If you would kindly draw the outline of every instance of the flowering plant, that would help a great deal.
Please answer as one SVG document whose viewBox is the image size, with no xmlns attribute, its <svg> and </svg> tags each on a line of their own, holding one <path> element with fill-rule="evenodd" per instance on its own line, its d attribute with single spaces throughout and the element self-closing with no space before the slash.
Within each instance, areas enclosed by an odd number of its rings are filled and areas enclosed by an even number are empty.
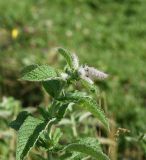
<svg viewBox="0 0 146 160">
<path fill-rule="evenodd" d="M 64 145 L 60 144 L 60 141 L 62 134 L 59 128 L 54 131 L 52 131 L 53 126 L 57 124 L 64 118 L 65 114 L 70 108 L 74 109 L 74 106 L 77 106 L 92 113 L 103 125 L 109 131 L 109 126 L 108 121 L 104 113 L 98 105 L 92 94 L 88 96 L 88 92 L 82 91 L 82 92 L 75 89 L 70 89 L 78 83 L 80 83 L 92 93 L 96 95 L 96 87 L 94 84 L 94 80 L 99 79 L 105 79 L 108 75 L 92 67 L 85 65 L 80 66 L 78 58 L 76 54 L 71 54 L 67 51 L 59 47 L 58 51 L 66 60 L 67 64 L 62 72 L 57 71 L 53 68 L 47 65 L 31 65 L 26 67 L 22 72 L 21 80 L 41 82 L 43 87 L 46 91 L 52 98 L 52 103 L 46 108 L 48 109 L 43 108 L 39 109 L 40 113 L 37 118 L 33 115 L 25 111 L 21 112 L 13 122 L 11 122 L 10 126 L 15 129 L 18 133 L 16 155 L 16 160 L 23 160 L 28 154 L 30 150 L 34 147 L 36 147 L 40 149 L 44 149 L 47 154 L 47 159 L 57 159 L 74 160 L 78 159 L 89 158 L 103 160 L 109 160 L 108 156 L 103 153 L 99 142 L 96 138 L 90 137 L 85 137 L 74 142 Z M 41 155 L 37 155 L 41 159 L 45 160 Z"/>
</svg>

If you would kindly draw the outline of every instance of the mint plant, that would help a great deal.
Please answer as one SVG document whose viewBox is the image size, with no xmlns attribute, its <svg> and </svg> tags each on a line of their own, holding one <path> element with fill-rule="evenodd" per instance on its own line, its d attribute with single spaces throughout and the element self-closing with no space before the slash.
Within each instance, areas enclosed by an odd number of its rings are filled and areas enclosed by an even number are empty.
<svg viewBox="0 0 146 160">
<path fill-rule="evenodd" d="M 58 124 L 64 117 L 67 110 L 72 109 L 76 106 L 81 109 L 91 112 L 102 123 L 105 128 L 109 131 L 109 126 L 108 121 L 104 113 L 97 103 L 95 98 L 97 94 L 97 90 L 94 84 L 94 80 L 99 79 L 105 79 L 108 75 L 104 73 L 86 65 L 79 65 L 79 61 L 76 54 L 71 54 L 67 51 L 59 47 L 58 51 L 65 59 L 67 63 L 63 71 L 58 71 L 51 67 L 47 65 L 31 65 L 24 68 L 20 80 L 40 82 L 45 90 L 52 98 L 52 102 L 47 107 L 47 109 L 43 108 L 39 108 L 39 113 L 38 117 L 29 113 L 25 111 L 21 112 L 14 121 L 10 123 L 10 126 L 17 131 L 18 135 L 17 140 L 16 156 L 16 160 L 22 160 L 27 157 L 30 150 L 35 147 L 40 150 L 46 153 L 47 156 L 44 157 L 40 154 L 34 154 L 39 159 L 48 160 L 54 159 L 71 160 L 88 159 L 109 160 L 108 155 L 104 154 L 102 150 L 99 142 L 96 138 L 92 137 L 86 137 L 78 139 L 74 142 L 65 145 L 60 143 L 60 140 L 63 133 L 61 132 L 60 128 L 56 128 L 53 132 L 53 126 Z M 74 88 L 79 83 L 87 89 L 86 91 L 80 91 Z"/>
</svg>

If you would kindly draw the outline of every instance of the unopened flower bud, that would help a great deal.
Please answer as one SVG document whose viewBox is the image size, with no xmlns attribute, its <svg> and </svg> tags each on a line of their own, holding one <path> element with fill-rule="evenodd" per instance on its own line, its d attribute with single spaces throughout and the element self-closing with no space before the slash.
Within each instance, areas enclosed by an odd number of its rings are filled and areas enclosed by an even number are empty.
<svg viewBox="0 0 146 160">
<path fill-rule="evenodd" d="M 108 77 L 108 74 L 107 74 L 92 67 L 85 66 L 85 69 L 86 75 L 92 79 L 104 79 Z"/>
<path fill-rule="evenodd" d="M 72 61 L 74 69 L 78 69 L 79 67 L 79 61 L 78 57 L 74 52 L 72 55 Z"/>
<path fill-rule="evenodd" d="M 60 74 L 63 80 L 66 80 L 68 78 L 68 74 L 64 73 L 62 73 Z"/>
</svg>

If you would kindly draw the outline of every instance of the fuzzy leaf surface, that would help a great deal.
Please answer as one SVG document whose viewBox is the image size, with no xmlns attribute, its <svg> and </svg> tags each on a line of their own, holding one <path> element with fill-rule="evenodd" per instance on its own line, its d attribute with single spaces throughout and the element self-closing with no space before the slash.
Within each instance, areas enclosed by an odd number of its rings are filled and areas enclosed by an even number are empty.
<svg viewBox="0 0 146 160">
<path fill-rule="evenodd" d="M 65 83 L 65 81 L 61 79 L 55 79 L 51 80 L 42 82 L 44 88 L 47 92 L 47 93 L 53 97 L 57 97 L 60 93 Z"/>
<path fill-rule="evenodd" d="M 108 159 L 107 155 L 104 154 L 101 149 L 100 144 L 97 140 L 97 139 L 89 137 L 85 137 L 87 138 L 83 138 L 81 139 L 77 142 L 70 144 L 64 148 L 66 149 L 64 150 L 79 152 L 89 155 L 97 159 L 98 160 L 109 160 L 109 157 Z"/>
<path fill-rule="evenodd" d="M 55 70 L 51 67 L 47 65 L 32 65 L 25 67 L 22 71 L 21 76 L 22 74 L 21 79 L 21 80 L 32 81 L 44 81 L 54 78 L 58 77 L 57 76 L 57 74 Z"/>
<path fill-rule="evenodd" d="M 31 116 L 28 116 L 24 122 L 21 126 L 18 132 L 17 146 L 16 153 L 16 160 L 23 160 L 33 146 L 34 146 L 38 139 L 40 135 L 48 126 L 49 125 L 51 125 L 51 122 L 54 120 L 51 120 L 48 122 L 43 121 L 39 119 L 35 118 Z"/>
<path fill-rule="evenodd" d="M 108 120 L 105 115 L 105 114 L 98 106 L 95 100 L 94 100 L 91 98 L 87 97 L 82 99 L 81 98 L 80 102 L 79 102 L 81 107 L 86 110 L 90 112 L 96 117 L 97 117 L 99 121 L 101 121 L 107 130 L 109 130 L 109 125 Z"/>
<path fill-rule="evenodd" d="M 70 53 L 66 50 L 62 48 L 59 48 L 58 51 L 65 59 L 70 68 L 73 68 L 72 57 Z"/>
<path fill-rule="evenodd" d="M 67 93 L 64 97 L 60 97 L 60 101 L 61 100 L 67 101 L 74 102 L 80 105 L 82 109 L 84 109 L 90 112 L 96 117 L 97 117 L 99 121 L 101 121 L 107 130 L 109 130 L 109 127 L 108 120 L 105 115 L 105 114 L 100 108 L 97 104 L 96 101 L 92 99 L 92 98 L 88 96 L 84 93 L 80 92 L 69 92 L 71 93 Z"/>
<path fill-rule="evenodd" d="M 21 126 L 25 120 L 30 114 L 26 111 L 21 111 L 23 112 L 20 112 L 16 119 L 17 120 L 12 121 L 9 125 L 9 126 L 17 131 L 18 131 Z"/>
<path fill-rule="evenodd" d="M 82 153 L 78 152 L 73 152 L 72 156 L 65 159 L 66 160 L 80 160 L 84 158 L 86 156 Z"/>
<path fill-rule="evenodd" d="M 59 108 L 57 114 L 57 119 L 60 120 L 64 117 L 65 114 L 68 107 L 69 107 L 69 103 L 65 103 L 67 104 L 62 104 Z"/>
</svg>

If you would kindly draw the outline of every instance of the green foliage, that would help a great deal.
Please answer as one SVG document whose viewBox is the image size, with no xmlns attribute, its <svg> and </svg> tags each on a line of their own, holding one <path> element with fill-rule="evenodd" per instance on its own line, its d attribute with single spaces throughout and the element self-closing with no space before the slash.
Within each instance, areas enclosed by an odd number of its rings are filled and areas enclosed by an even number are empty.
<svg viewBox="0 0 146 160">
<path fill-rule="evenodd" d="M 46 65 L 31 65 L 25 68 L 24 69 L 22 72 L 21 80 L 34 81 L 46 81 L 50 79 L 56 78 L 57 74 L 55 70 L 51 67 Z"/>
<path fill-rule="evenodd" d="M 61 97 L 60 96 L 59 100 L 68 101 L 75 101 L 75 102 L 79 101 L 79 100 L 90 96 L 87 96 L 85 92 L 73 91 L 75 92 L 69 92 L 65 94 Z"/>
<path fill-rule="evenodd" d="M 83 92 L 75 92 L 71 93 L 67 93 L 64 97 L 61 97 L 61 100 L 66 100 L 74 102 L 76 102 L 81 108 L 86 110 L 90 112 L 101 121 L 107 130 L 109 130 L 109 126 L 108 121 L 104 113 L 98 105 L 95 100 L 94 100 L 89 96 L 85 95 L 87 94 Z"/>
<path fill-rule="evenodd" d="M 12 158 L 15 153 L 15 142 L 14 144 L 15 139 L 13 130 L 8 125 L 10 121 L 10 119 L 14 119 L 16 116 L 20 111 L 22 106 L 21 107 L 21 102 L 11 97 L 3 97 L 1 101 L 0 102 L 0 159 L 3 160 L 8 160 L 10 156 Z"/>
<path fill-rule="evenodd" d="M 58 97 L 61 92 L 61 91 L 63 88 L 65 83 L 64 80 L 60 79 L 53 79 L 55 80 L 50 80 L 42 82 L 44 88 L 47 92 L 49 94 L 53 97 Z"/>
<path fill-rule="evenodd" d="M 53 157 L 53 153 L 57 153 L 57 151 L 62 151 L 63 146 L 59 143 L 62 136 L 60 129 L 56 129 L 54 133 L 51 131 L 53 124 L 59 123 L 64 117 L 66 112 L 68 108 L 75 104 L 81 106 L 81 108 L 85 109 L 89 111 L 103 123 L 107 129 L 109 128 L 107 119 L 104 114 L 99 108 L 95 100 L 91 99 L 93 98 L 85 92 L 74 91 L 70 91 L 69 87 L 74 87 L 74 84 L 82 79 L 82 73 L 79 73 L 79 68 L 74 69 L 70 71 L 70 74 L 66 69 L 66 75 L 67 75 L 64 79 L 61 76 L 56 78 L 57 74 L 53 68 L 46 65 L 30 65 L 23 70 L 21 80 L 32 81 L 41 81 L 43 86 L 47 93 L 53 97 L 52 102 L 48 110 L 43 109 L 39 107 L 40 115 L 43 119 L 43 120 L 38 119 L 33 117 L 33 116 L 26 112 L 21 112 L 13 122 L 9 125 L 18 132 L 17 144 L 16 155 L 16 160 L 23 160 L 27 156 L 29 152 L 35 145 L 40 148 L 41 147 L 47 149 L 48 158 Z M 97 158 L 101 160 L 110 160 L 101 150 L 100 145 L 98 141 L 92 138 L 84 138 L 78 142 L 67 145 L 63 151 L 73 151 L 80 152 L 89 156 Z M 59 52 L 61 52 L 67 61 L 71 68 L 72 59 L 68 58 L 72 56 L 64 50 L 59 48 Z"/>
<path fill-rule="evenodd" d="M 44 103 L 39 84 L 27 83 L 15 80 L 18 78 L 18 68 L 35 63 L 40 64 L 56 64 L 54 48 L 57 45 L 70 48 L 80 55 L 82 61 L 100 68 L 110 73 L 110 80 L 105 82 L 97 82 L 100 89 L 106 91 L 109 115 L 111 116 L 117 127 L 121 126 L 130 130 L 133 137 L 136 137 L 145 132 L 145 126 L 146 122 L 145 109 L 146 78 L 145 47 L 146 35 L 145 37 L 146 19 L 146 14 L 144 14 L 146 9 L 145 0 L 110 0 L 99 0 L 95 1 L 91 0 L 84 0 L 69 1 L 65 0 L 59 1 L 55 0 L 51 1 L 45 0 L 41 1 L 31 0 L 20 1 L 16 0 L 0 0 L 0 51 L 0 97 L 7 96 L 12 96 L 20 100 L 23 106 L 31 106 Z M 134 159 L 141 159 L 145 154 L 144 150 L 139 143 L 130 142 L 123 138 L 119 137 L 119 141 L 116 141 L 119 149 L 117 153 L 119 159 L 126 158 L 133 159 L 132 155 L 135 155 Z M 8 123 L 11 119 L 11 111 L 3 109 L 0 114 L 1 122 L 5 119 Z M 18 35 L 16 39 L 13 39 L 11 35 L 13 29 L 18 30 Z M 83 125 L 87 127 L 90 122 L 90 118 L 88 118 Z M 68 138 L 68 130 L 64 133 Z M 4 131 L 2 124 L 1 126 L 2 133 Z M 0 149 L 2 156 L 4 151 Z M 136 153 L 127 155 L 127 152 L 132 153 Z M 11 153 L 7 148 L 7 153 Z M 6 144 L 10 144 L 8 140 Z M 94 122 L 94 127 L 97 125 Z M 79 132 L 83 130 L 78 129 Z M 9 159 L 7 156 L 5 160 Z M 10 155 L 10 160 L 12 159 Z"/>
<path fill-rule="evenodd" d="M 59 128 L 57 128 L 54 133 L 53 133 L 51 138 L 53 143 L 53 146 L 57 147 L 56 146 L 58 145 L 59 141 L 63 134 Z"/>
<path fill-rule="evenodd" d="M 49 120 L 49 122 L 45 122 L 39 119 L 35 118 L 31 116 L 28 116 L 25 120 L 21 126 L 18 131 L 17 150 L 16 151 L 16 160 L 23 160 L 33 146 L 34 146 L 38 139 L 41 133 L 46 129 L 50 122 Z M 16 125 L 18 122 L 15 121 Z"/>
<path fill-rule="evenodd" d="M 90 98 L 83 98 L 85 99 L 81 99 L 80 102 L 82 108 L 87 110 L 88 111 L 89 111 L 102 122 L 107 130 L 109 130 L 109 124 L 107 119 L 104 113 L 101 109 L 99 106 L 98 108 L 98 106 L 95 100 L 94 100 Z"/>
<path fill-rule="evenodd" d="M 64 160 L 79 160 L 84 158 L 85 157 L 86 159 L 85 155 L 84 155 L 79 152 L 73 152 L 72 156 Z"/>
<path fill-rule="evenodd" d="M 66 149 L 64 150 L 74 151 L 84 153 L 86 154 L 94 157 L 98 160 L 109 160 L 109 159 L 102 151 L 100 147 L 100 145 L 98 141 L 96 140 L 98 139 L 87 137 L 86 138 L 80 139 L 78 142 L 70 144 L 64 148 Z"/>
<path fill-rule="evenodd" d="M 69 108 L 69 103 L 66 103 L 60 106 L 57 114 L 57 118 L 60 120 L 63 118 L 67 109 L 68 106 Z"/>
<path fill-rule="evenodd" d="M 20 112 L 16 119 L 16 120 L 13 121 L 9 124 L 11 128 L 15 129 L 17 132 L 19 130 L 21 126 L 29 115 L 30 115 L 27 111 L 24 111 Z"/>
<path fill-rule="evenodd" d="M 97 94 L 97 87 L 93 84 L 91 84 L 86 81 L 82 79 L 81 82 L 82 85 L 86 88 L 88 89 L 86 90 L 90 90 L 89 91 Z"/>
<path fill-rule="evenodd" d="M 73 68 L 72 58 L 70 53 L 66 50 L 61 48 L 58 49 L 58 50 L 60 54 L 64 57 L 67 63 L 70 68 Z"/>
</svg>

